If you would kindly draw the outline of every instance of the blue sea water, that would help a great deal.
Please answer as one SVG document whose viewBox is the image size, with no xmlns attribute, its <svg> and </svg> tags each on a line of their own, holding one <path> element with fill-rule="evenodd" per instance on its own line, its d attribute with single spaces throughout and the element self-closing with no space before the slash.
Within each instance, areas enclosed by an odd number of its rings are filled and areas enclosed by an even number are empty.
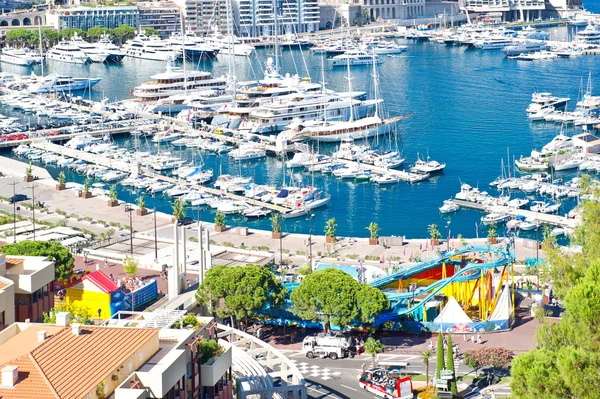
<svg viewBox="0 0 600 399">
<path fill-rule="evenodd" d="M 552 124 L 529 123 L 525 112 L 533 91 L 550 91 L 556 95 L 570 96 L 573 108 L 582 82 L 584 86 L 591 71 L 593 82 L 600 82 L 598 57 L 589 56 L 540 62 L 523 62 L 506 59 L 500 51 L 485 52 L 425 42 L 398 41 L 410 47 L 404 55 L 395 58 L 385 57 L 379 69 L 381 87 L 386 111 L 391 115 L 414 114 L 399 124 L 400 132 L 398 145 L 407 158 L 407 164 L 414 162 L 418 153 L 448 164 L 445 172 L 423 183 L 410 185 L 404 183 L 390 187 L 382 187 L 369 183 L 355 183 L 315 174 L 314 183 L 333 198 L 329 207 L 317 210 L 312 220 L 301 219 L 285 221 L 284 231 L 320 234 L 327 219 L 335 217 L 338 222 L 338 235 L 367 236 L 366 226 L 372 221 L 379 223 L 382 235 L 403 235 L 411 238 L 427 236 L 427 224 L 436 223 L 445 237 L 449 221 L 452 236 L 474 237 L 482 212 L 461 210 L 452 216 L 441 216 L 438 210 L 444 200 L 454 196 L 463 182 L 498 195 L 488 184 L 501 173 L 501 159 L 526 154 L 551 140 L 560 128 Z M 164 69 L 164 65 L 158 62 L 125 59 L 122 65 L 109 66 L 94 64 L 87 66 L 53 63 L 48 64 L 50 71 L 77 76 L 98 76 L 104 78 L 91 92 L 92 99 L 128 97 L 130 89 Z M 295 172 L 291 177 L 279 158 L 241 164 L 230 164 L 227 156 L 203 155 L 204 163 L 217 172 L 250 175 L 259 183 L 281 184 L 291 178 L 297 183 L 312 184 L 310 173 Z M 303 58 L 313 80 L 321 80 L 320 58 L 297 50 L 283 50 L 282 70 L 306 76 Z M 236 59 L 236 71 L 240 80 L 262 77 L 261 66 L 272 50 L 258 50 L 257 60 Z M 353 68 L 353 89 L 372 93 L 372 69 L 368 67 Z M 325 79 L 330 89 L 347 90 L 346 70 L 325 67 Z M 212 71 L 214 75 L 225 74 L 228 68 L 225 59 L 187 66 Z M 253 222 L 238 216 L 228 218 L 227 224 L 270 229 L 268 218 Z M 171 205 L 167 199 L 160 197 L 157 206 L 160 211 L 171 212 Z M 553 37 L 569 37 L 566 28 L 550 28 Z M 212 209 L 201 209 L 201 219 L 212 221 L 214 215 Z M 31 72 L 18 67 L 2 65 L 2 70 L 23 73 Z M 133 201 L 138 194 L 121 191 L 120 199 Z M 566 201 L 563 213 L 573 206 L 573 201 Z M 319 148 L 323 152 L 333 151 L 332 145 Z M 181 155 L 191 158 L 191 151 L 185 150 Z M 80 176 L 68 176 L 72 180 L 83 181 Z M 594 5 L 590 2 L 585 5 L 590 11 Z M 150 142 L 141 145 L 156 148 Z M 58 170 L 50 168 L 52 174 L 57 174 Z M 485 234 L 479 225 L 479 235 Z"/>
</svg>

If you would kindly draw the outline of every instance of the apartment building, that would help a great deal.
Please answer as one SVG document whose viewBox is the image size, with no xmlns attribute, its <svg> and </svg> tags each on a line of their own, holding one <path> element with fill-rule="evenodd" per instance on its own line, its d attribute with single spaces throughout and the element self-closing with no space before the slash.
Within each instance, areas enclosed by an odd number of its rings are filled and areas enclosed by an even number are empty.
<svg viewBox="0 0 600 399">
<path fill-rule="evenodd" d="M 43 313 L 54 307 L 54 291 L 55 269 L 53 262 L 44 257 L 20 256 L 7 256 L 0 253 L 0 331 L 14 322 L 23 322 L 27 320 L 38 322 L 43 321 Z"/>
<path fill-rule="evenodd" d="M 175 2 L 183 12 L 186 28 L 197 34 L 202 35 L 212 34 L 215 31 L 222 33 L 227 33 L 227 2 L 215 0 L 175 0 Z"/>
<path fill-rule="evenodd" d="M 112 29 L 122 25 L 128 25 L 137 28 L 139 21 L 139 9 L 135 6 L 104 6 L 95 8 L 86 7 L 60 8 L 49 10 L 46 16 L 46 23 L 58 30 L 70 28 L 77 28 L 85 31 L 92 27 L 99 27 Z"/>
<path fill-rule="evenodd" d="M 293 35 L 298 33 L 313 32 L 318 30 L 320 19 L 320 8 L 317 0 L 276 0 L 275 2 L 271 0 L 235 0 L 233 5 L 236 24 L 236 33 L 240 36 L 252 37 L 267 36 L 272 36 L 275 31 L 274 10 L 276 4 L 278 17 L 277 22 L 279 34 L 288 34 Z"/>
<path fill-rule="evenodd" d="M 162 1 L 150 2 L 139 2 L 137 3 L 139 11 L 139 25 L 140 29 L 146 28 L 150 28 L 154 29 L 160 33 L 161 38 L 166 38 L 175 32 L 180 31 L 180 10 L 178 5 L 170 1 Z"/>
</svg>

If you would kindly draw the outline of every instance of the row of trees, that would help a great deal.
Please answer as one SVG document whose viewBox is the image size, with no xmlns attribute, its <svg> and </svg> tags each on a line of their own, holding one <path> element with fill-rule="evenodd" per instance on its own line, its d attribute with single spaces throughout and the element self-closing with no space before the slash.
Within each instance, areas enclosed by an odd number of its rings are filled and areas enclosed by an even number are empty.
<svg viewBox="0 0 600 399">
<path fill-rule="evenodd" d="M 515 398 L 593 398 L 600 397 L 600 386 L 598 382 L 598 370 L 600 370 L 600 352 L 597 347 L 600 340 L 600 262 L 600 201 L 584 201 L 582 219 L 571 238 L 571 246 L 577 246 L 575 251 L 565 251 L 556 245 L 552 237 L 547 236 L 543 244 L 547 260 L 543 278 L 552 282 L 554 294 L 563 299 L 565 310 L 559 323 L 543 320 L 536 334 L 537 348 L 516 358 L 511 371 L 512 377 L 511 389 Z M 597 182 L 584 175 L 582 179 L 582 189 L 596 199 L 600 196 Z"/>
<path fill-rule="evenodd" d="M 41 34 L 42 42 L 44 46 L 51 46 L 62 40 L 70 40 L 75 34 L 89 41 L 97 41 L 104 34 L 108 34 L 112 40 L 122 43 L 127 40 L 134 38 L 137 32 L 135 28 L 128 25 L 122 25 L 113 29 L 97 27 L 93 27 L 85 31 L 80 29 L 72 28 L 64 29 L 60 31 L 56 31 L 52 29 L 42 29 Z M 37 30 L 22 29 L 9 30 L 6 35 L 6 41 L 12 45 L 21 46 L 35 46 L 39 45 L 40 32 Z M 149 36 L 159 36 L 159 32 L 151 28 L 143 28 L 144 33 Z"/>
<path fill-rule="evenodd" d="M 309 274 L 291 294 L 292 312 L 304 320 L 323 321 L 326 331 L 330 331 L 332 322 L 342 328 L 356 320 L 369 324 L 375 322 L 375 316 L 389 307 L 388 299 L 381 291 L 367 284 L 360 284 L 349 275 L 337 269 L 327 269 Z M 274 310 L 282 306 L 287 292 L 271 271 L 258 265 L 248 265 L 240 267 L 216 266 L 209 270 L 196 295 L 197 302 L 208 307 L 212 312 L 221 317 L 229 317 L 233 326 L 239 320 L 246 322 L 254 317 L 261 308 L 268 307 Z"/>
</svg>

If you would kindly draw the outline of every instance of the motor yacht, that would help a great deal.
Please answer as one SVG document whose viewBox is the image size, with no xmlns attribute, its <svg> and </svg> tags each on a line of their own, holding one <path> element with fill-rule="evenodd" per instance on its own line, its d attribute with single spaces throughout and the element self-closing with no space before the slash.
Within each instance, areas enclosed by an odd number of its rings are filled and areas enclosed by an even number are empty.
<svg viewBox="0 0 600 399">
<path fill-rule="evenodd" d="M 565 107 L 570 99 L 571 98 L 563 98 L 554 96 L 550 93 L 546 92 L 539 93 L 535 92 L 532 95 L 532 102 L 528 107 L 526 111 L 529 113 L 536 113 L 543 109 L 548 108 L 560 109 Z"/>
<path fill-rule="evenodd" d="M 170 131 L 166 131 L 164 132 L 158 133 L 153 136 L 152 141 L 154 143 L 168 143 L 174 141 L 178 139 L 182 136 L 180 133 Z"/>
<path fill-rule="evenodd" d="M 330 59 L 331 65 L 334 67 L 358 66 L 363 65 L 372 65 L 375 63 L 379 64 L 383 61 L 375 54 L 372 54 L 362 50 L 351 50 L 336 56 Z"/>
<path fill-rule="evenodd" d="M 440 212 L 444 214 L 448 213 L 452 213 L 458 211 L 460 207 L 454 201 L 450 200 L 445 200 L 443 204 L 439 209 Z"/>
<path fill-rule="evenodd" d="M 220 33 L 217 26 L 214 26 L 214 30 L 213 34 L 206 37 L 204 41 L 208 46 L 219 50 L 217 55 L 228 56 L 230 52 L 235 56 L 249 56 L 254 53 L 255 49 L 252 45 L 244 43 L 239 39 L 234 37 L 235 38 L 228 37 Z"/>
<path fill-rule="evenodd" d="M 157 61 L 161 61 L 165 62 L 170 59 L 172 60 L 176 60 L 181 57 L 181 53 L 171 47 L 170 43 L 154 37 L 148 37 L 143 33 L 139 33 L 135 38 L 126 42 L 122 48 L 127 56 L 134 58 Z"/>
<path fill-rule="evenodd" d="M 56 75 L 52 75 L 40 76 L 36 76 L 28 87 L 27 90 L 31 93 L 37 94 L 63 92 L 61 93 L 82 90 L 89 90 L 99 82 L 102 80 L 99 78 L 75 78 L 68 76 L 60 75 Z"/>
<path fill-rule="evenodd" d="M 396 184 L 400 182 L 399 178 L 392 174 L 383 174 L 379 175 L 375 175 L 371 177 L 371 181 L 379 185 L 383 185 Z"/>
<path fill-rule="evenodd" d="M 172 183 L 162 181 L 158 181 L 158 182 L 151 184 L 147 189 L 147 191 L 151 194 L 155 194 L 160 193 L 174 186 L 173 185 Z"/>
<path fill-rule="evenodd" d="M 236 161 L 240 161 L 258 159 L 266 157 L 266 150 L 258 148 L 252 145 L 241 145 L 240 147 L 229 152 L 229 156 L 232 160 Z"/>
<path fill-rule="evenodd" d="M 30 66 L 41 63 L 43 61 L 43 57 L 39 54 L 25 49 L 17 49 L 5 48 L 0 55 L 0 61 L 4 63 L 23 66 Z"/>
<path fill-rule="evenodd" d="M 90 57 L 84 52 L 80 49 L 66 42 L 61 42 L 49 50 L 48 50 L 45 57 L 49 60 L 59 61 L 63 62 L 79 64 L 86 64 L 92 61 Z"/>
<path fill-rule="evenodd" d="M 583 30 L 579 31 L 575 34 L 574 41 L 579 43 L 594 44 L 600 44 L 600 28 L 594 25 L 590 24 Z"/>
<path fill-rule="evenodd" d="M 515 56 L 522 54 L 527 54 L 544 50 L 546 50 L 549 48 L 547 44 L 542 42 L 534 42 L 529 40 L 522 43 L 518 43 L 505 46 L 507 47 L 502 48 L 502 52 L 508 57 Z"/>
<path fill-rule="evenodd" d="M 421 160 L 419 156 L 418 156 L 417 160 L 414 165 L 411 169 L 411 172 L 416 173 L 435 173 L 443 171 L 447 164 L 441 164 L 435 160 L 431 160 L 427 156 L 427 161 Z"/>
<path fill-rule="evenodd" d="M 68 43 L 73 47 L 78 48 L 86 54 L 90 58 L 91 62 L 100 63 L 104 63 L 109 58 L 109 53 L 105 51 L 94 43 L 89 43 L 84 40 L 75 32 L 73 36 Z"/>
<path fill-rule="evenodd" d="M 192 59 L 215 58 L 218 54 L 220 50 L 204 42 L 204 40 L 196 36 L 189 30 L 184 36 L 179 32 L 174 32 L 167 41 L 171 46 L 173 48 L 183 53 L 186 59 Z"/>
<path fill-rule="evenodd" d="M 482 223 L 485 225 L 498 224 L 503 223 L 511 218 L 509 217 L 511 216 L 499 213 L 491 213 L 481 218 Z"/>
<path fill-rule="evenodd" d="M 120 63 L 127 54 L 123 51 L 110 40 L 109 34 L 105 33 L 101 35 L 99 42 L 95 43 L 95 44 L 99 50 L 108 54 L 106 61 L 110 63 Z"/>
</svg>

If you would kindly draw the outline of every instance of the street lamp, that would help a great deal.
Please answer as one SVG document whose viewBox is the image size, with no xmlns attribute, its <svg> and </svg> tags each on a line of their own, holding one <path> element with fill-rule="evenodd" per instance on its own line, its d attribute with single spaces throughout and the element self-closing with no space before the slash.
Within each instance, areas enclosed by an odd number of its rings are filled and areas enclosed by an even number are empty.
<svg viewBox="0 0 600 399">
<path fill-rule="evenodd" d="M 12 197 L 13 203 L 13 239 L 15 244 L 16 242 L 16 186 L 19 182 L 14 182 L 12 183 L 7 183 L 7 185 L 12 185 L 13 189 L 13 199 Z"/>
<path fill-rule="evenodd" d="M 446 227 L 448 232 L 447 237 L 447 251 L 449 251 L 450 237 L 450 229 L 451 221 L 448 221 L 447 225 Z"/>
<path fill-rule="evenodd" d="M 35 235 L 36 230 L 35 219 L 35 188 L 39 186 L 34 184 L 33 184 L 31 185 L 32 193 L 32 213 L 33 233 L 33 240 L 34 242 L 36 238 Z"/>
<path fill-rule="evenodd" d="M 312 271 L 312 235 L 313 229 L 312 224 L 313 224 L 312 220 L 314 216 L 315 215 L 311 213 L 309 216 L 310 227 L 309 230 L 309 243 L 308 241 L 309 247 L 309 260 L 311 268 Z"/>
<path fill-rule="evenodd" d="M 157 242 L 157 233 L 156 208 L 156 192 L 153 192 L 153 198 L 154 202 L 153 207 L 154 207 L 153 211 L 154 227 L 154 245 L 155 259 L 155 263 L 159 262 L 158 261 Z"/>
<path fill-rule="evenodd" d="M 130 242 L 130 254 L 133 255 L 133 237 L 132 218 L 132 212 L 133 208 L 129 202 L 126 206 L 125 211 L 130 213 L 129 214 L 129 222 Z"/>
</svg>

